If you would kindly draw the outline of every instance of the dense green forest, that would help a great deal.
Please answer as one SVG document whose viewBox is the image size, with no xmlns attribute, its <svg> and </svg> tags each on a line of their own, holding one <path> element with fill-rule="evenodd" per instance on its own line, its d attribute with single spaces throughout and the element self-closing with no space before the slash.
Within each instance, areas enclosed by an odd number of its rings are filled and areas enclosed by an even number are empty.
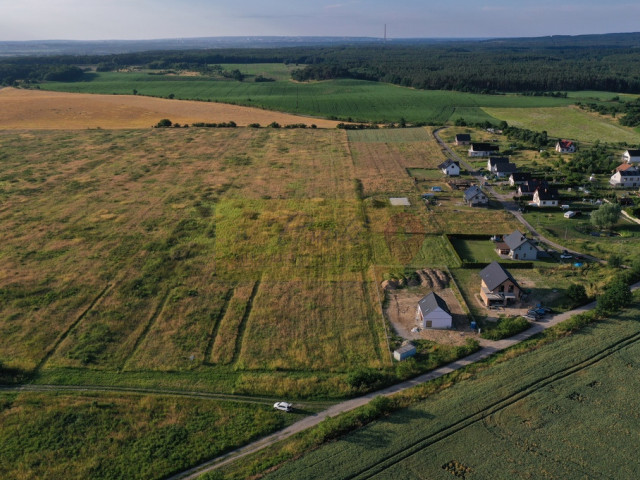
<svg viewBox="0 0 640 480">
<path fill-rule="evenodd" d="M 95 65 L 99 71 L 110 71 L 133 65 L 151 69 L 189 69 L 208 74 L 211 65 L 231 63 L 282 63 L 300 65 L 291 75 L 297 81 L 347 78 L 385 82 L 420 89 L 438 89 L 485 93 L 510 92 L 542 92 L 580 90 L 598 90 L 640 94 L 640 34 L 615 34 L 574 37 L 546 37 L 534 39 L 511 39 L 480 41 L 454 41 L 436 44 L 400 43 L 342 46 L 198 50 L 184 51 L 156 51 L 110 55 L 28 57 L 14 57 L 0 62 L 0 83 L 7 85 L 20 81 L 40 81 L 70 66 Z"/>
</svg>

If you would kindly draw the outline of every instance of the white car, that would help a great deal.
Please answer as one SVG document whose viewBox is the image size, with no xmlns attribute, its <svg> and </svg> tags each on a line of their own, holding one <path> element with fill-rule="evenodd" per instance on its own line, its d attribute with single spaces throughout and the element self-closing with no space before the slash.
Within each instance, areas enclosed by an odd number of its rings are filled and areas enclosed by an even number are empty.
<svg viewBox="0 0 640 480">
<path fill-rule="evenodd" d="M 293 404 L 286 402 L 277 402 L 273 405 L 275 409 L 287 412 L 291 412 L 293 408 Z"/>
<path fill-rule="evenodd" d="M 566 252 L 563 252 L 560 256 L 561 259 L 571 259 L 572 257 L 572 255 Z"/>
</svg>

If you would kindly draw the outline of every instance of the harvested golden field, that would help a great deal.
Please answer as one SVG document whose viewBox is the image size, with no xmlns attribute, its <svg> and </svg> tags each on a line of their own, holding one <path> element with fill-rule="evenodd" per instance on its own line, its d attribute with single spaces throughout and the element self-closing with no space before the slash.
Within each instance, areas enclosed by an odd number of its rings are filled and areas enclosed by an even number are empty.
<svg viewBox="0 0 640 480">
<path fill-rule="evenodd" d="M 282 125 L 299 123 L 314 124 L 321 128 L 334 128 L 338 122 L 317 118 L 305 117 L 253 108 L 217 103 L 163 99 L 150 97 L 127 95 L 111 95 L 68 93 L 8 88 L 2 88 L 0 92 L 0 129 L 8 130 L 19 129 L 34 129 L 61 130 L 94 128 L 115 129 L 147 128 L 156 124 L 160 119 L 169 118 L 175 123 L 190 124 L 197 122 L 217 123 L 233 121 L 241 127 L 255 122 L 265 126 L 274 121 Z"/>
</svg>

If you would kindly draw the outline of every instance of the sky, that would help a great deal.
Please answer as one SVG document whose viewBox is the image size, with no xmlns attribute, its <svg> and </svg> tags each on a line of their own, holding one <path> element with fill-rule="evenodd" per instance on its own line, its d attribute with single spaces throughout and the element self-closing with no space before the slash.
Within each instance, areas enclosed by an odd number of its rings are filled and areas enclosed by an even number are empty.
<svg viewBox="0 0 640 480">
<path fill-rule="evenodd" d="M 386 23 L 388 38 L 411 38 L 512 37 L 640 31 L 640 2 L 613 0 L 486 0 L 212 0 L 0 0 L 0 41 L 60 39 L 76 40 L 147 39 L 226 36 L 349 36 L 382 37 Z"/>
</svg>

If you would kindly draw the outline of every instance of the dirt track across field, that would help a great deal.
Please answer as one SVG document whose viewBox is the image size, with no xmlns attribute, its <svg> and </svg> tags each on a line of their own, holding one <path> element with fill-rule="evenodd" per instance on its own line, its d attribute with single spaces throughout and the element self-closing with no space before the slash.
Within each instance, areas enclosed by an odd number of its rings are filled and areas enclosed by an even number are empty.
<svg viewBox="0 0 640 480">
<path fill-rule="evenodd" d="M 54 130 L 95 128 L 116 129 L 149 128 L 165 117 L 179 124 L 191 124 L 195 122 L 217 123 L 233 121 L 239 126 L 245 126 L 251 123 L 258 123 L 265 126 L 274 121 L 282 125 L 299 123 L 314 124 L 321 128 L 335 128 L 338 122 L 246 107 L 210 102 L 175 100 L 129 95 L 82 94 L 5 88 L 0 90 L 0 130 L 27 129 L 41 129 Z"/>
</svg>

